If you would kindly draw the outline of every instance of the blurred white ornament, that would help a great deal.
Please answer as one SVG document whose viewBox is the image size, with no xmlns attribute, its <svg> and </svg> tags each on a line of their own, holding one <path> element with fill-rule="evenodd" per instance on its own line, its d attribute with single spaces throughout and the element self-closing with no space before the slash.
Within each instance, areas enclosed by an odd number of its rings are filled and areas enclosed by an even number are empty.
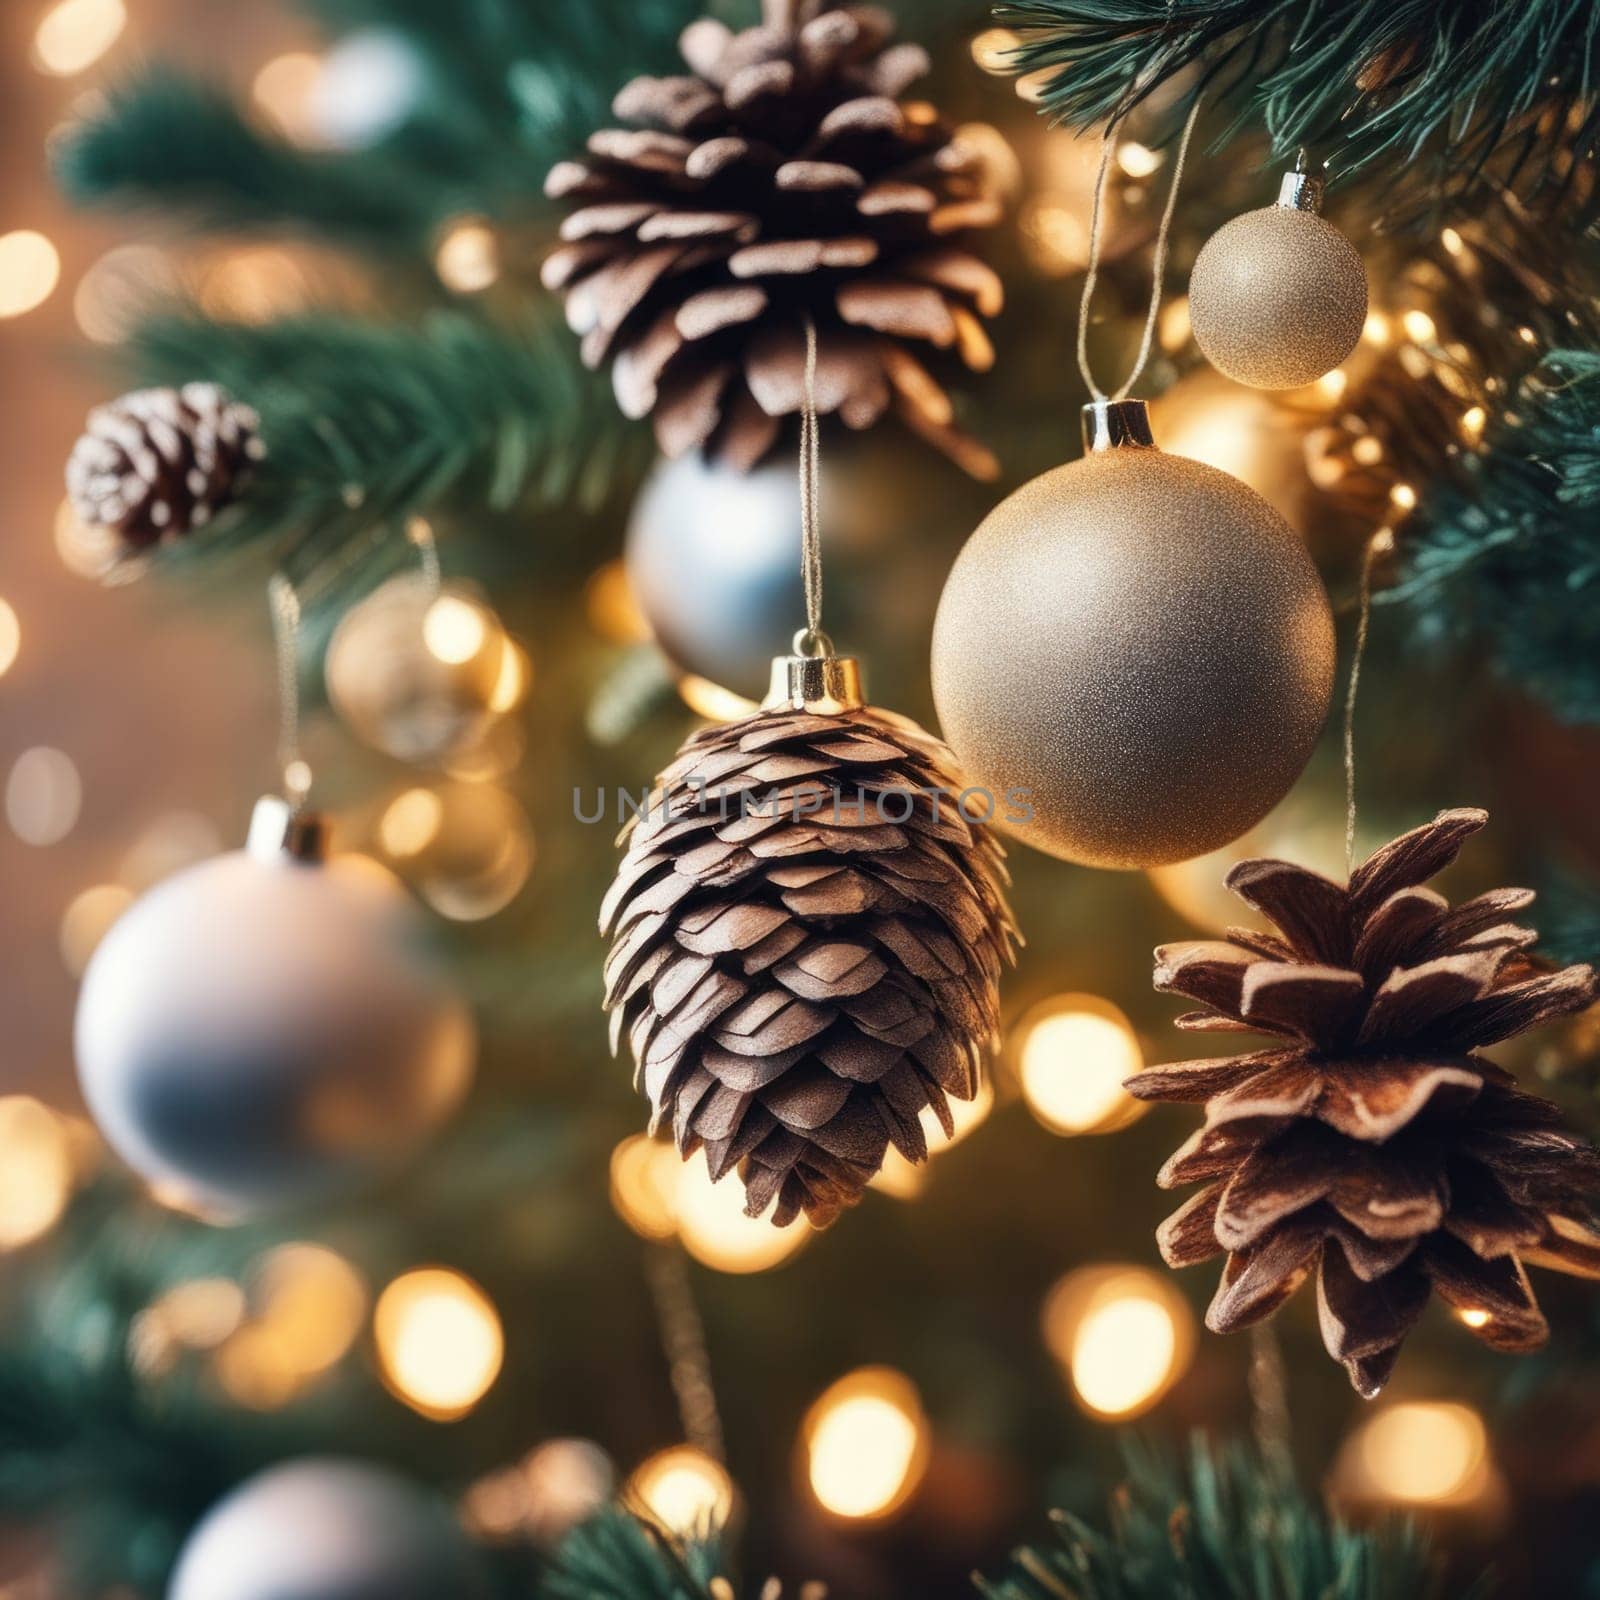
<svg viewBox="0 0 1600 1600">
<path fill-rule="evenodd" d="M 143 896 L 112 928 L 90 962 L 78 1003 L 75 1040 L 83 1091 L 101 1131 L 118 1153 L 163 1193 L 225 1219 L 290 1205 L 343 1186 L 405 1153 L 455 1107 L 470 1081 L 476 1036 L 467 1007 L 423 953 L 419 915 L 397 881 L 374 863 L 350 857 L 325 863 L 311 850 L 304 821 L 286 839 L 287 807 L 268 799 L 258 805 L 249 848 L 190 867 Z"/>
<path fill-rule="evenodd" d="M 423 64 L 415 49 L 401 34 L 376 28 L 351 32 L 327 52 L 309 96 L 308 119 L 323 144 L 336 149 L 363 150 L 377 144 L 399 129 L 416 109 L 426 84 Z"/>
<path fill-rule="evenodd" d="M 487 1592 L 476 1558 L 447 1510 L 420 1488 L 383 1469 L 355 1460 L 306 1458 L 266 1470 L 245 1482 L 208 1513 L 184 1545 L 167 1600 L 444 1600 L 471 1600 Z"/>
</svg>

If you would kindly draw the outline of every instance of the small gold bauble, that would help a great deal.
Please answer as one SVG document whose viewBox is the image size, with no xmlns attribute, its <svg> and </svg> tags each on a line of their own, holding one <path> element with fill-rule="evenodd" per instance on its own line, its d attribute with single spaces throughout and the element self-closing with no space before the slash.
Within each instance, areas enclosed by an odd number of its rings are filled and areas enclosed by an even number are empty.
<svg viewBox="0 0 1600 1600">
<path fill-rule="evenodd" d="M 966 544 L 946 584 L 935 626 L 931 673 L 943 732 L 973 783 L 996 794 L 997 814 L 1020 838 L 1057 857 L 1099 867 L 1145 868 L 1205 853 L 1244 833 L 1281 799 L 1305 765 L 1328 712 L 1336 645 L 1328 599 L 1302 541 L 1258 495 L 1224 472 L 1152 448 L 1142 402 L 1101 402 L 1096 408 L 1097 446 L 1083 459 L 1043 475 L 1001 503 Z"/>
<path fill-rule="evenodd" d="M 1230 378 L 1259 388 L 1286 389 L 1311 383 L 1347 360 L 1361 337 L 1368 306 L 1367 282 L 1361 257 L 1342 232 L 1313 211 L 1280 204 L 1245 213 L 1223 226 L 1202 248 L 1190 278 L 1189 309 L 1194 338 L 1209 361 Z"/>
<path fill-rule="evenodd" d="M 329 699 L 346 724 L 364 742 L 400 760 L 437 764 L 475 744 L 495 721 L 520 700 L 526 676 L 521 655 L 490 608 L 469 590 L 451 585 L 440 589 L 421 574 L 405 574 L 389 580 L 350 609 L 335 629 L 328 648 L 325 671 Z"/>
</svg>

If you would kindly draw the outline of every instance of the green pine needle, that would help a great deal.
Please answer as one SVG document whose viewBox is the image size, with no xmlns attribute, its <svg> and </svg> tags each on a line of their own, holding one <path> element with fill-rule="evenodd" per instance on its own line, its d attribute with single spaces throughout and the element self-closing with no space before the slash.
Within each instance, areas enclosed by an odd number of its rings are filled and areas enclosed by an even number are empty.
<svg viewBox="0 0 1600 1600">
<path fill-rule="evenodd" d="M 1107 0 L 1001 0 L 995 16 L 1029 35 L 1014 56 L 1018 72 L 1057 67 L 1042 103 L 1052 116 L 1080 128 L 1126 112 L 1169 87 L 1181 89 L 1171 110 L 1179 117 L 1201 91 L 1233 119 L 1218 142 L 1263 123 L 1279 161 L 1307 146 L 1340 176 L 1372 168 L 1385 182 L 1403 180 L 1410 194 L 1469 185 L 1486 172 L 1523 193 L 1565 191 L 1600 142 L 1600 112 L 1592 93 L 1600 73 L 1600 7 L 1563 0 L 1481 0 L 1469 5 L 1443 5 L 1431 0 Z M 1419 175 L 1416 162 L 1431 155 L 1434 172 Z"/>
<path fill-rule="evenodd" d="M 714 1600 L 710 1584 L 725 1571 L 720 1539 L 711 1530 L 686 1540 L 670 1539 L 653 1524 L 617 1507 L 603 1512 L 574 1530 L 563 1542 L 539 1590 L 540 1600 Z"/>
<path fill-rule="evenodd" d="M 1166 1456 L 1132 1446 L 1128 1451 L 1129 1479 L 1117 1495 L 1109 1528 L 1102 1531 L 1064 1513 L 1055 1514 L 1055 1543 L 1016 1551 L 1007 1572 L 994 1580 L 974 1579 L 985 1600 L 1421 1600 L 1438 1589 L 1425 1541 L 1409 1523 L 1358 1532 L 1330 1519 L 1295 1488 L 1281 1484 L 1254 1453 L 1237 1446 L 1218 1451 L 1197 1438 L 1184 1470 Z"/>
</svg>

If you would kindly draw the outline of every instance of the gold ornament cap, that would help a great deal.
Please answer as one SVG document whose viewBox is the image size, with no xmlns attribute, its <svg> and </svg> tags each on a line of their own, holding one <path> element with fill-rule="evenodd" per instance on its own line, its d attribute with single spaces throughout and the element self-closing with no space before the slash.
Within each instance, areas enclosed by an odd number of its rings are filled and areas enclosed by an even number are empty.
<svg viewBox="0 0 1600 1600">
<path fill-rule="evenodd" d="M 792 654 L 774 658 L 768 694 L 762 704 L 763 711 L 795 710 L 833 716 L 865 705 L 860 665 L 856 657 L 836 655 L 828 635 L 807 629 L 795 634 Z"/>
<path fill-rule="evenodd" d="M 1085 453 L 1097 453 L 1116 448 L 1154 448 L 1154 443 L 1147 403 L 1139 399 L 1113 399 L 1099 398 L 1082 407 L 1082 421 Z"/>
<path fill-rule="evenodd" d="M 1320 214 L 1326 185 L 1326 168 L 1320 163 L 1313 163 L 1303 147 L 1298 151 L 1295 170 L 1282 176 L 1277 205 L 1283 208 Z"/>
<path fill-rule="evenodd" d="M 247 838 L 246 850 L 260 861 L 269 862 L 284 858 L 305 865 L 320 865 L 328 859 L 332 831 L 325 815 L 312 811 L 296 811 L 280 796 L 263 796 L 255 805 Z"/>
</svg>

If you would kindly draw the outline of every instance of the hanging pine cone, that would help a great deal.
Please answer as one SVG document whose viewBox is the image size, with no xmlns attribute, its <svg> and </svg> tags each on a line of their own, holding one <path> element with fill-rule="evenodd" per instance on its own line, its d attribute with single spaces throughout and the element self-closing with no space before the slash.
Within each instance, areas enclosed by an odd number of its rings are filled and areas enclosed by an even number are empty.
<svg viewBox="0 0 1600 1600">
<path fill-rule="evenodd" d="M 861 430 L 891 409 L 979 477 L 998 471 L 991 454 L 952 426 L 951 400 L 908 346 L 956 349 L 972 368 L 986 371 L 994 355 L 980 318 L 998 313 L 1004 297 L 999 279 L 963 243 L 968 231 L 997 223 L 1001 207 L 985 192 L 981 163 L 927 107 L 900 107 L 897 97 L 929 69 L 927 53 L 914 44 L 889 45 L 893 20 L 879 7 L 767 0 L 765 23 L 736 34 L 711 18 L 690 25 L 680 43 L 690 75 L 635 79 L 616 96 L 613 113 L 633 127 L 595 133 L 582 159 L 559 163 L 546 180 L 548 195 L 577 203 L 542 274 L 548 287 L 562 293 L 589 366 L 611 362 L 615 392 L 626 415 L 652 418 L 660 447 L 672 457 L 697 447 L 746 471 L 774 446 L 783 418 L 802 407 L 805 319 L 819 334 L 818 406 Z"/>
<path fill-rule="evenodd" d="M 1161 1169 L 1160 1185 L 1207 1184 L 1163 1225 L 1157 1237 L 1167 1263 L 1180 1267 L 1230 1252 L 1206 1325 L 1226 1333 L 1268 1317 L 1315 1271 L 1323 1341 L 1365 1397 L 1378 1393 L 1433 1289 L 1492 1347 L 1520 1351 L 1541 1345 L 1548 1333 L 1523 1264 L 1600 1277 L 1600 1238 L 1588 1221 L 1600 1158 L 1547 1101 L 1520 1091 L 1509 1074 L 1473 1051 L 1589 1005 L 1596 995 L 1596 974 L 1586 965 L 1547 972 L 1524 954 L 1537 935 L 1509 920 L 1532 901 L 1526 890 L 1498 889 L 1454 907 L 1422 883 L 1447 866 L 1488 817 L 1482 810 L 1451 810 L 1375 852 L 1342 887 L 1297 865 L 1266 859 L 1240 863 L 1227 885 L 1279 931 L 1228 930 L 1228 941 L 1167 946 L 1157 952 L 1156 988 L 1200 1001 L 1206 1009 L 1177 1019 L 1184 1029 L 1275 1034 L 1280 1042 L 1265 1052 L 1151 1068 L 1127 1083 L 1140 1099 L 1206 1103 L 1206 1123 Z"/>
<path fill-rule="evenodd" d="M 670 1124 L 685 1158 L 702 1145 L 714 1180 L 739 1166 L 750 1216 L 761 1216 L 776 1196 L 773 1222 L 786 1226 L 803 1211 L 820 1228 L 858 1200 L 892 1145 L 913 1162 L 928 1154 L 919 1114 L 927 1106 L 951 1132 L 948 1098 L 971 1099 L 997 1022 L 997 982 L 1016 935 L 1004 897 L 1004 855 L 991 827 L 964 821 L 955 801 L 962 788 L 949 751 L 911 721 L 887 711 L 860 706 L 831 715 L 783 708 L 696 733 L 657 782 L 647 812 L 624 830 L 627 852 L 601 912 L 601 930 L 615 940 L 605 970 L 614 1051 L 626 1031 L 653 1114 L 651 1132 Z"/>
<path fill-rule="evenodd" d="M 213 383 L 189 383 L 181 389 L 155 388 L 133 391 L 93 410 L 69 458 L 65 479 L 75 514 L 87 526 L 108 528 L 118 537 L 123 555 L 133 555 L 200 529 L 235 497 L 248 467 L 265 456 L 256 414 Z"/>
</svg>

